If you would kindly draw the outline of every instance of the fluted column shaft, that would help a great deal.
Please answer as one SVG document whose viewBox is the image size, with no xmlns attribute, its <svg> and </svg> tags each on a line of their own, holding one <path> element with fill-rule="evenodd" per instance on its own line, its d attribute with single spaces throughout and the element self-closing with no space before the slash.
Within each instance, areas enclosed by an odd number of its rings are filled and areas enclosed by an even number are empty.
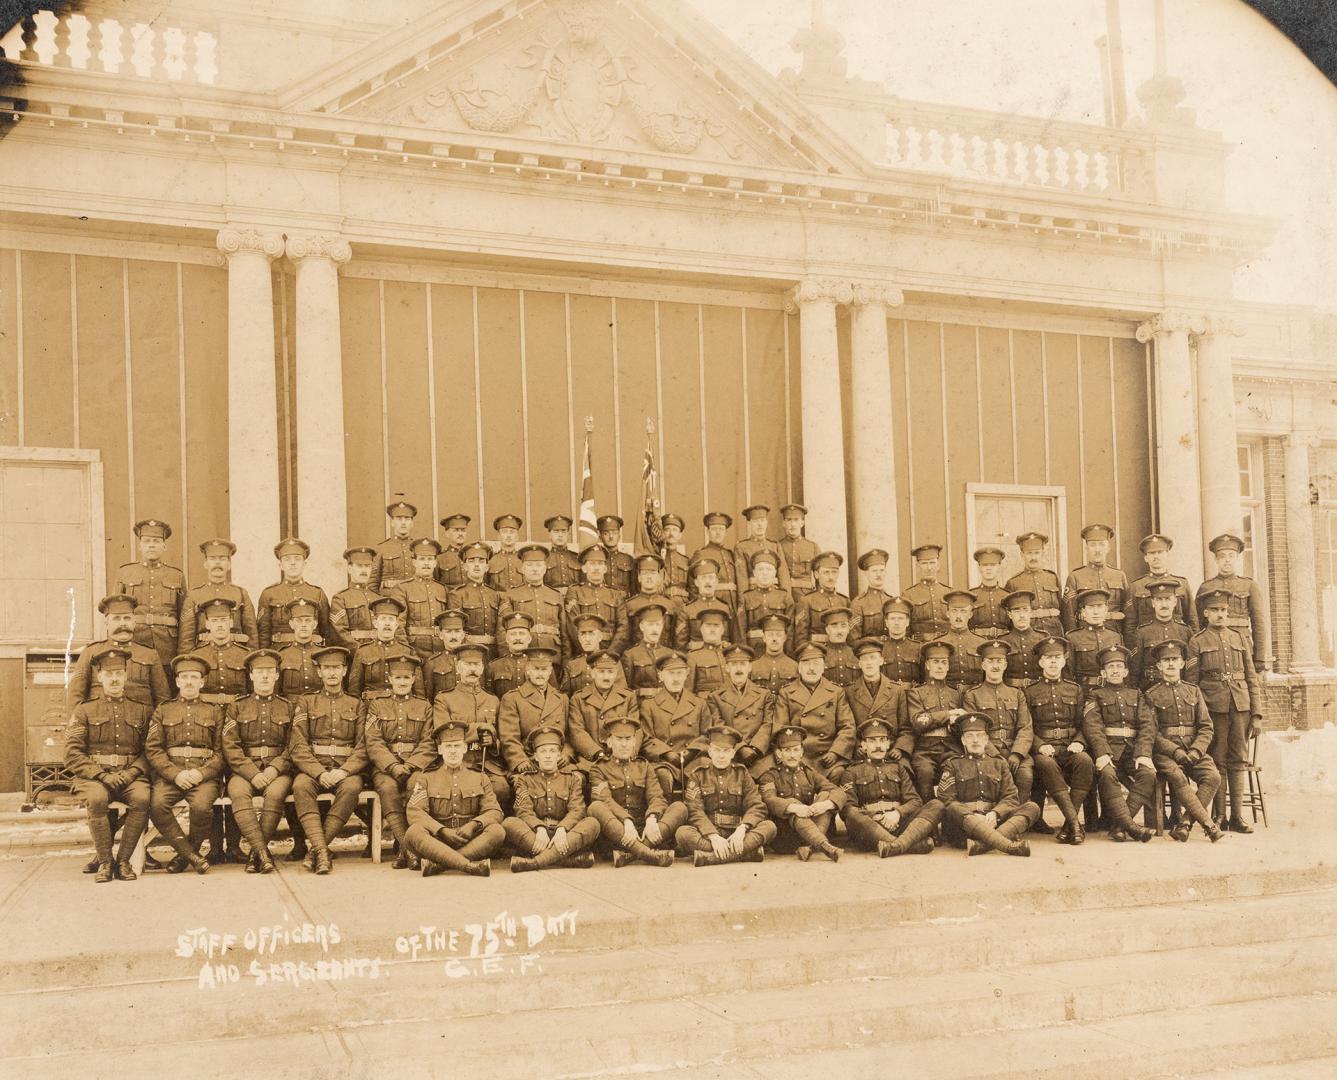
<svg viewBox="0 0 1337 1080">
<path fill-rule="evenodd" d="M 1286 518 L 1290 596 L 1291 668 L 1298 671 L 1321 668 L 1319 648 L 1319 619 L 1313 507 L 1310 500 L 1310 450 L 1319 444 L 1319 436 L 1315 430 L 1292 432 L 1284 437 L 1285 457 L 1284 505 Z"/>
<path fill-rule="evenodd" d="M 1198 421 L 1203 537 L 1206 542 L 1225 532 L 1238 532 L 1241 522 L 1241 497 L 1239 484 L 1238 445 L 1230 340 L 1242 332 L 1231 320 L 1209 316 L 1205 331 L 1196 335 L 1197 355 Z"/>
</svg>

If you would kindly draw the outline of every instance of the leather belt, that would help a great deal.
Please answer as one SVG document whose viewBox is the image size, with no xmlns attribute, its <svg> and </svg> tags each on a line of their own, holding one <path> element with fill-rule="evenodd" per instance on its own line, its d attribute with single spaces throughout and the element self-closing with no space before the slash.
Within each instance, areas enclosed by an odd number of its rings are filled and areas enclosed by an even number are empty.
<svg viewBox="0 0 1337 1080">
<path fill-rule="evenodd" d="M 207 748 L 185 747 L 166 747 L 166 754 L 175 761 L 203 761 L 213 756 L 213 752 Z"/>
<path fill-rule="evenodd" d="M 716 586 L 716 592 L 737 592 L 737 586 L 735 582 L 719 582 Z"/>
<path fill-rule="evenodd" d="M 1190 738 L 1195 736 L 1197 728 L 1185 726 L 1176 726 L 1163 729 L 1162 734 L 1168 737 L 1181 738 Z"/>
<path fill-rule="evenodd" d="M 557 635 L 559 631 L 555 625 L 551 624 L 535 622 L 532 626 L 531 633 L 551 635 Z"/>
<path fill-rule="evenodd" d="M 1032 608 L 1032 618 L 1055 618 L 1061 615 L 1060 609 L 1056 608 Z"/>
<path fill-rule="evenodd" d="M 477 634 L 466 634 L 465 640 L 467 644 L 478 645 L 484 645 L 491 646 L 496 644 L 496 639 L 495 635 Z"/>
<path fill-rule="evenodd" d="M 1226 673 L 1214 672 L 1200 673 L 1200 683 L 1217 683 L 1240 684 L 1244 684 L 1244 672 L 1231 672 Z"/>
<path fill-rule="evenodd" d="M 176 616 L 166 615 L 141 614 L 136 613 L 134 617 L 136 626 L 141 626 L 146 625 L 150 626 L 175 627 L 179 624 Z"/>
<path fill-rule="evenodd" d="M 1011 631 L 1005 629 L 993 627 L 987 627 L 983 628 L 973 627 L 972 630 L 977 635 L 991 640 L 1003 637 Z"/>
<path fill-rule="evenodd" d="M 390 749 L 397 754 L 403 754 L 411 752 L 416 749 L 418 744 L 413 742 L 396 742 L 390 744 Z"/>
<path fill-rule="evenodd" d="M 381 589 L 394 588 L 402 585 L 414 580 L 414 575 L 400 577 L 383 577 L 381 581 Z"/>
<path fill-rule="evenodd" d="M 203 702 L 216 705 L 225 705 L 235 702 L 241 695 L 237 694 L 221 693 L 201 693 L 198 698 Z"/>
<path fill-rule="evenodd" d="M 96 763 L 102 765 L 116 767 L 120 767 L 130 764 L 134 759 L 131 755 L 99 754 L 90 754 L 91 759 Z"/>
<path fill-rule="evenodd" d="M 246 747 L 246 754 L 253 759 L 266 762 L 276 756 L 280 753 L 280 748 L 271 746 Z"/>
<path fill-rule="evenodd" d="M 334 744 L 311 744 L 310 749 L 315 754 L 338 758 L 345 758 L 353 752 L 353 747 Z"/>
<path fill-rule="evenodd" d="M 1037 732 L 1043 740 L 1054 742 L 1062 740 L 1069 742 L 1073 740 L 1076 736 L 1076 728 L 1054 728 Z"/>
<path fill-rule="evenodd" d="M 1134 729 L 1131 727 L 1108 727 L 1104 730 L 1107 737 L 1129 738 L 1134 735 Z"/>
<path fill-rule="evenodd" d="M 446 828 L 458 829 L 472 821 L 473 817 L 462 815 L 451 815 L 443 819 L 436 819 Z"/>
<path fill-rule="evenodd" d="M 1252 628 L 1252 623 L 1249 618 L 1236 616 L 1226 618 L 1226 625 L 1230 627 L 1243 627 Z"/>
<path fill-rule="evenodd" d="M 375 631 L 368 629 L 366 630 L 349 630 L 343 631 L 344 635 L 352 640 L 363 642 L 372 642 L 375 638 Z"/>
<path fill-rule="evenodd" d="M 735 827 L 741 823 L 741 815 L 719 814 L 712 820 L 717 827 Z"/>
</svg>

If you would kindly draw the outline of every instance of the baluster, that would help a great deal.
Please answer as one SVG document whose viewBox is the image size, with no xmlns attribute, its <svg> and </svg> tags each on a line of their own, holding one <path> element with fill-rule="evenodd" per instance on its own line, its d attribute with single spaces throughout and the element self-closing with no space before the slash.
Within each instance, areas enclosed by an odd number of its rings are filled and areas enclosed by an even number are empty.
<svg viewBox="0 0 1337 1080">
<path fill-rule="evenodd" d="M 91 55 L 90 40 L 91 24 L 85 15 L 77 13 L 67 17 L 68 38 L 67 55 L 70 66 L 82 70 L 88 70 Z"/>
<path fill-rule="evenodd" d="M 1052 181 L 1051 158 L 1052 149 L 1038 142 L 1033 146 L 1031 178 L 1031 182 L 1035 184 L 1048 184 Z"/>
<path fill-rule="evenodd" d="M 1093 186 L 1103 193 L 1109 193 L 1111 180 L 1109 167 L 1111 155 L 1109 151 L 1102 149 L 1093 153 L 1092 157 L 1093 169 Z"/>
<path fill-rule="evenodd" d="M 156 65 L 155 54 L 156 29 L 143 22 L 132 25 L 130 33 L 132 44 L 130 62 L 136 74 L 141 77 L 153 76 Z"/>
<path fill-rule="evenodd" d="M 1057 146 L 1053 148 L 1054 167 L 1053 182 L 1058 186 L 1066 188 L 1070 186 L 1069 160 L 1070 156 L 1066 149 L 1061 146 Z"/>
<path fill-rule="evenodd" d="M 993 138 L 990 143 L 992 161 L 990 165 L 991 178 L 1004 182 L 1008 176 L 1008 159 L 1009 149 L 1007 144 L 1000 138 Z"/>
<path fill-rule="evenodd" d="M 1030 148 L 1026 143 L 1019 141 L 1012 144 L 1012 157 L 1013 161 L 1012 178 L 1015 182 L 1023 184 L 1027 183 L 1031 180 L 1030 157 Z"/>
<path fill-rule="evenodd" d="M 53 40 L 54 50 L 52 64 L 58 67 L 71 67 L 71 62 L 69 53 L 70 41 L 70 29 L 68 17 L 58 17 L 53 13 Z"/>
<path fill-rule="evenodd" d="M 57 49 L 56 36 L 55 32 L 57 21 L 55 14 L 51 10 L 41 9 L 33 15 L 34 33 L 32 46 L 33 58 L 43 65 L 52 65 Z"/>
<path fill-rule="evenodd" d="M 949 137 L 950 152 L 949 169 L 953 174 L 962 175 L 968 171 L 968 165 L 966 159 L 966 140 L 959 132 L 952 132 Z"/>
<path fill-rule="evenodd" d="M 928 167 L 936 171 L 945 171 L 946 167 L 943 153 L 945 138 L 942 132 L 935 127 L 928 134 L 928 141 L 930 152 L 927 163 Z"/>
<path fill-rule="evenodd" d="M 0 53 L 7 59 L 17 61 L 21 57 L 24 47 L 24 25 L 22 20 L 14 24 L 0 39 Z"/>
<path fill-rule="evenodd" d="M 886 126 L 887 154 L 886 160 L 891 163 L 897 164 L 901 163 L 901 132 L 896 123 L 889 121 Z"/>
<path fill-rule="evenodd" d="M 203 84 L 213 84 L 219 72 L 217 60 L 217 40 L 212 33 L 205 31 L 198 31 L 193 36 L 195 55 L 194 72 L 197 81 Z"/>
<path fill-rule="evenodd" d="M 98 23 L 100 42 L 98 59 L 104 72 L 115 74 L 120 72 L 124 59 L 122 44 L 124 29 L 118 20 L 111 18 L 103 18 Z"/>
<path fill-rule="evenodd" d="M 988 157 L 990 146 L 987 140 L 977 132 L 971 136 L 970 141 L 972 151 L 971 156 L 970 171 L 974 174 L 981 177 L 987 176 L 989 170 Z"/>
<path fill-rule="evenodd" d="M 1089 190 L 1091 183 L 1088 168 L 1091 157 L 1085 147 L 1079 145 L 1073 148 L 1073 175 L 1072 186 L 1083 191 Z"/>
<path fill-rule="evenodd" d="M 186 41 L 185 34 L 178 28 L 172 27 L 164 30 L 162 35 L 163 47 L 162 67 L 166 71 L 168 78 L 174 81 L 180 81 L 186 69 L 184 54 Z"/>
<path fill-rule="evenodd" d="M 906 164 L 912 168 L 921 167 L 924 161 L 922 152 L 923 148 L 923 134 L 917 126 L 911 126 L 907 132 L 907 151 Z"/>
</svg>

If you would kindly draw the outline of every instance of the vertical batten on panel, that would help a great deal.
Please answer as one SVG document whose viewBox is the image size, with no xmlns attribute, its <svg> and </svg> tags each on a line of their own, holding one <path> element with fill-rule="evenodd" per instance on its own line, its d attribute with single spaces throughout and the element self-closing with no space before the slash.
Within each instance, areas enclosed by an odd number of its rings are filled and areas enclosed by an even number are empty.
<svg viewBox="0 0 1337 1080">
<path fill-rule="evenodd" d="M 923 540 L 917 535 L 915 507 L 916 490 L 914 479 L 913 425 L 910 420 L 911 382 L 910 340 L 908 331 L 909 320 L 904 318 L 901 322 L 902 328 L 904 376 L 906 408 L 906 454 L 907 484 L 909 492 L 909 527 L 912 540 L 911 547 L 918 545 Z M 911 565 L 908 579 L 913 583 L 913 566 Z"/>
<path fill-rule="evenodd" d="M 386 337 L 385 298 L 385 281 L 378 278 L 378 328 L 379 358 L 381 381 L 381 431 L 382 453 L 383 506 L 389 504 L 391 496 L 389 442 L 389 426 L 388 375 Z"/>
<path fill-rule="evenodd" d="M 281 270 L 278 275 L 280 290 L 280 324 L 281 328 L 280 351 L 282 361 L 283 417 L 283 454 L 285 483 L 286 533 L 290 535 L 297 534 L 299 523 L 295 522 L 294 505 L 290 361 L 287 289 L 287 274 Z"/>
<path fill-rule="evenodd" d="M 974 326 L 974 348 L 977 432 L 978 466 L 978 477 L 982 483 L 985 479 L 984 425 L 980 343 L 980 326 Z"/>
<path fill-rule="evenodd" d="M 744 466 L 744 487 L 745 503 L 750 506 L 753 500 L 752 493 L 752 476 L 750 434 L 750 404 L 749 399 L 747 311 L 746 307 L 739 307 L 742 355 L 741 372 Z"/>
<path fill-rule="evenodd" d="M 1017 409 L 1014 340 L 1014 329 L 1008 328 L 1008 338 L 1009 399 L 1011 420 L 1012 458 L 1012 481 L 1014 485 L 1019 483 L 1019 443 L 1017 425 Z"/>
<path fill-rule="evenodd" d="M 785 448 L 786 492 L 786 501 L 792 503 L 794 499 L 793 469 L 791 380 L 792 382 L 792 366 L 790 340 L 790 319 L 788 314 L 783 314 L 784 384 Z"/>
<path fill-rule="evenodd" d="M 1155 392 L 1153 378 L 1152 345 L 1149 341 L 1144 344 L 1145 387 L 1147 407 L 1148 463 L 1152 480 L 1151 489 L 1151 518 L 1153 531 L 1160 531 L 1161 527 L 1159 506 L 1160 502 L 1158 493 L 1159 479 L 1156 471 L 1158 462 L 1156 451 L 1159 421 L 1159 417 L 1155 408 Z"/>
<path fill-rule="evenodd" d="M 132 527 L 136 519 L 135 447 L 133 402 L 133 374 L 128 259 L 122 259 L 122 290 L 124 345 L 125 392 L 127 439 L 127 458 L 129 523 Z M 137 541 L 131 528 L 130 550 L 132 558 L 138 559 Z"/>
<path fill-rule="evenodd" d="M 1077 470 L 1079 497 L 1079 511 L 1083 528 L 1087 522 L 1087 488 L 1085 468 L 1085 429 L 1083 405 L 1082 336 L 1079 332 L 1075 335 L 1076 345 L 1076 393 L 1078 405 L 1076 412 L 1078 453 L 1078 466 Z"/>
<path fill-rule="evenodd" d="M 653 302 L 654 320 L 654 348 L 658 458 L 660 492 L 667 493 L 667 458 L 665 452 L 665 444 L 662 372 L 661 313 L 659 300 Z"/>
<path fill-rule="evenodd" d="M 178 405 L 179 409 L 181 518 L 180 525 L 183 568 L 187 565 L 189 558 L 189 532 L 186 400 L 187 369 L 184 322 L 183 271 L 182 264 L 177 262 L 175 274 L 178 360 Z"/>
<path fill-rule="evenodd" d="M 941 431 L 943 448 L 945 527 L 944 525 L 945 562 L 946 570 L 949 575 L 954 573 L 953 558 L 954 546 L 952 524 L 952 492 L 950 476 L 950 454 L 948 442 L 947 386 L 945 336 L 945 324 L 939 321 L 939 393 L 941 405 Z"/>
<path fill-rule="evenodd" d="M 615 489 L 616 514 L 620 517 L 625 517 L 623 510 L 623 484 L 620 411 L 621 405 L 618 365 L 619 358 L 618 349 L 617 306 L 616 296 L 609 299 L 610 309 L 611 357 L 614 435 Z"/>
<path fill-rule="evenodd" d="M 71 358 L 72 382 L 73 443 L 75 449 L 81 448 L 81 438 L 79 396 L 80 387 L 79 376 L 78 325 L 77 282 L 76 256 L 69 254 L 70 294 Z M 182 413 L 184 425 L 184 406 Z"/>
<path fill-rule="evenodd" d="M 17 248 L 14 252 L 15 270 L 15 309 L 16 373 L 17 422 L 18 442 L 20 446 L 26 445 L 25 418 L 25 389 L 23 285 L 21 252 Z"/>
<path fill-rule="evenodd" d="M 481 376 L 478 301 L 478 287 L 474 285 L 471 289 L 471 308 L 472 330 L 476 451 L 478 463 L 477 476 L 479 515 L 479 538 L 485 537 L 487 529 L 484 486 L 483 431 L 481 392 Z"/>
<path fill-rule="evenodd" d="M 708 513 L 713 509 L 710 499 L 709 480 L 709 463 L 706 424 L 705 363 L 704 324 L 703 305 L 696 304 L 698 339 L 698 388 L 701 418 L 702 486 L 704 507 Z"/>
<path fill-rule="evenodd" d="M 571 329 L 571 294 L 563 292 L 564 350 L 566 388 L 571 514 L 574 524 L 573 537 L 579 547 L 579 510 L 582 481 L 583 455 L 579 468 L 577 462 L 574 410 Z"/>
<path fill-rule="evenodd" d="M 1119 476 L 1118 426 L 1117 411 L 1117 385 L 1115 377 L 1113 338 L 1107 338 L 1108 356 L 1108 371 L 1110 387 L 1111 451 L 1113 470 L 1113 492 L 1116 539 L 1115 544 L 1116 551 L 1120 556 L 1119 561 L 1122 565 L 1122 555 L 1119 539 L 1122 535 L 1122 527 Z"/>
<path fill-rule="evenodd" d="M 518 295 L 519 343 L 519 358 L 521 389 L 521 410 L 522 466 L 524 482 L 524 514 L 526 538 L 531 540 L 535 537 L 532 521 L 531 468 L 529 425 L 527 353 L 526 298 L 525 289 L 519 289 Z"/>
<path fill-rule="evenodd" d="M 431 522 L 429 535 L 435 536 L 440 514 L 438 480 L 436 394 L 433 299 L 433 285 L 428 281 L 425 285 L 425 328 L 427 357 L 429 449 L 431 488 Z"/>
<path fill-rule="evenodd" d="M 1040 342 L 1042 397 L 1043 435 L 1045 474 L 1045 482 L 1047 486 L 1052 484 L 1049 427 L 1049 401 L 1048 378 L 1047 345 L 1046 335 L 1043 329 L 1040 333 Z"/>
</svg>

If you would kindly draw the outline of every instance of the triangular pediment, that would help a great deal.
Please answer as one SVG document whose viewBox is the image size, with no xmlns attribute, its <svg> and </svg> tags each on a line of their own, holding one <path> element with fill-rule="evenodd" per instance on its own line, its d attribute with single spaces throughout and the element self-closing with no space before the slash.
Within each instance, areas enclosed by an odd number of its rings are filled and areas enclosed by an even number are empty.
<svg viewBox="0 0 1337 1080">
<path fill-rule="evenodd" d="M 467 4 L 421 28 L 416 38 L 406 33 L 364 53 L 365 63 L 348 65 L 319 84 L 295 89 L 288 108 L 427 130 L 436 138 L 479 133 L 602 150 L 674 155 L 698 161 L 824 173 L 862 171 L 861 163 L 779 84 L 695 16 L 676 11 L 672 28 L 659 21 L 663 15 L 639 0 L 531 0 L 527 3 Z"/>
</svg>

